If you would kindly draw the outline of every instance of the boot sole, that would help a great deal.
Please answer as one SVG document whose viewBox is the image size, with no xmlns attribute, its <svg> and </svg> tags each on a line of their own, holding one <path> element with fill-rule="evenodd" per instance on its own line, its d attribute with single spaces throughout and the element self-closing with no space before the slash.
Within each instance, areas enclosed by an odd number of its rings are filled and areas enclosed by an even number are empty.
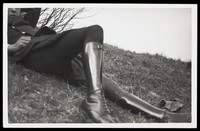
<svg viewBox="0 0 200 131">
<path fill-rule="evenodd" d="M 83 123 L 94 123 L 90 118 L 86 112 L 82 109 L 80 108 L 79 110 L 82 120 Z"/>
</svg>

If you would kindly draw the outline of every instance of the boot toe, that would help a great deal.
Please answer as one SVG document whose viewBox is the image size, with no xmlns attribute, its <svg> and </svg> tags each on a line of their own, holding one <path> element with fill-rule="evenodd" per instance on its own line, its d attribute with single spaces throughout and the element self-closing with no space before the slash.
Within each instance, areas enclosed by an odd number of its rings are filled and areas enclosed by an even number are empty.
<svg viewBox="0 0 200 131">
<path fill-rule="evenodd" d="M 187 113 L 167 113 L 167 122 L 170 123 L 182 123 L 183 121 L 183 123 L 187 122 L 191 122 L 191 114 Z"/>
</svg>

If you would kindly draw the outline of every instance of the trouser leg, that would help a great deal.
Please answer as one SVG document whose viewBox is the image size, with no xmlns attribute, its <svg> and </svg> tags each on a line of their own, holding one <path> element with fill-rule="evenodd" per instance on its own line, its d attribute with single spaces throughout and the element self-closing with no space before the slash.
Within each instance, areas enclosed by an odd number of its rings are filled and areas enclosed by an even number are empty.
<svg viewBox="0 0 200 131">
<path fill-rule="evenodd" d="M 84 27 L 86 28 L 75 29 L 64 32 L 63 31 L 63 35 L 61 37 L 57 37 L 54 41 L 50 41 L 50 42 L 51 43 L 43 47 L 33 50 L 32 50 L 21 60 L 17 63 L 22 64 L 28 68 L 30 68 L 38 72 L 43 73 L 59 76 L 64 77 L 62 78 L 70 79 L 69 76 L 70 72 L 69 72 L 71 64 L 70 64 L 72 59 L 80 53 L 81 53 L 84 47 L 84 44 L 91 41 L 95 41 L 101 43 L 102 43 L 103 39 L 103 34 L 101 28 L 97 25 L 93 25 L 95 26 Z M 42 42 L 37 45 L 43 44 Z"/>
</svg>

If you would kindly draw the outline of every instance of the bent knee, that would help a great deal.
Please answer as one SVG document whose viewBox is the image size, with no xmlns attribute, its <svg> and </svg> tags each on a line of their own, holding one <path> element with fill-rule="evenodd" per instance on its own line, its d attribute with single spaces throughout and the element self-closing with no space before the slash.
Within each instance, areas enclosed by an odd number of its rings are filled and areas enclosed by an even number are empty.
<svg viewBox="0 0 200 131">
<path fill-rule="evenodd" d="M 96 24 L 98 25 L 93 25 L 89 27 L 91 28 L 98 31 L 103 33 L 103 29 L 100 25 Z"/>
<path fill-rule="evenodd" d="M 93 26 L 89 26 L 87 29 L 87 33 L 85 41 L 85 43 L 90 42 L 97 42 L 101 44 L 103 44 L 103 39 L 104 35 L 103 32 L 103 28 L 101 26 L 97 25 L 91 25 Z"/>
</svg>

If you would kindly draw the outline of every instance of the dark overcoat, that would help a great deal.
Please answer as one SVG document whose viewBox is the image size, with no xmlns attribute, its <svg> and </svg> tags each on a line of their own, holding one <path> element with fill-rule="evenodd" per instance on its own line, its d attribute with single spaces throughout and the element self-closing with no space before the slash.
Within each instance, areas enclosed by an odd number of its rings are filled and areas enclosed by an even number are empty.
<svg viewBox="0 0 200 131">
<path fill-rule="evenodd" d="M 61 37 L 65 34 L 69 32 L 70 31 L 65 31 L 61 33 L 57 34 L 56 32 L 51 29 L 47 27 L 43 27 L 37 31 L 36 32 L 35 27 L 39 18 L 40 12 L 40 8 L 32 8 L 27 11 L 27 12 L 26 16 L 24 18 L 20 16 L 8 16 L 8 44 L 14 44 L 21 36 L 26 35 L 31 36 L 31 41 L 25 47 L 13 54 L 8 54 L 8 59 L 11 61 L 19 61 L 29 53 L 31 53 L 31 50 L 36 50 L 40 48 L 44 47 L 50 44 L 56 44 L 55 40 L 59 39 Z M 70 65 L 68 65 L 70 69 L 69 75 L 70 79 L 79 80 L 85 80 L 85 76 L 84 74 L 83 67 L 81 59 L 81 55 L 76 55 L 78 56 L 71 60 Z"/>
</svg>

